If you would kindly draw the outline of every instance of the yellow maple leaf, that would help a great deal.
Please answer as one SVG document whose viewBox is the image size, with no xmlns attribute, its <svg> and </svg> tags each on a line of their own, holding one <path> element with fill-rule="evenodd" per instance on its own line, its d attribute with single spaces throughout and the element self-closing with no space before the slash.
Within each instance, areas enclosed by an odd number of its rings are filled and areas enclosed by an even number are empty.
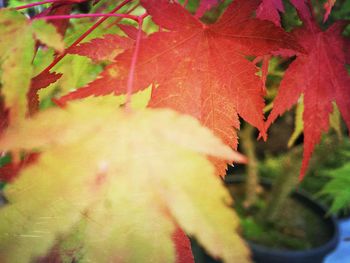
<svg viewBox="0 0 350 263">
<path fill-rule="evenodd" d="M 101 99 L 91 99 L 70 104 L 65 110 L 57 109 L 50 109 L 38 114 L 32 119 L 24 120 L 8 128 L 0 139 L 0 150 L 31 150 L 36 149 L 42 152 L 37 163 L 26 168 L 14 183 L 6 187 L 5 194 L 10 203 L 0 210 L 0 261 L 6 263 L 11 262 L 30 262 L 33 258 L 45 255 L 60 237 L 67 235 L 83 220 L 85 221 L 82 244 L 84 255 L 83 262 L 175 262 L 175 249 L 171 238 L 176 221 L 188 234 L 194 236 L 214 257 L 220 257 L 226 262 L 248 262 L 248 251 L 236 231 L 239 219 L 229 207 L 232 201 L 220 178 L 215 176 L 213 167 L 205 155 L 229 159 L 235 154 L 208 130 L 191 117 L 182 115 L 170 110 L 153 109 L 131 110 L 127 111 Z"/>
<path fill-rule="evenodd" d="M 6 107 L 10 108 L 11 119 L 23 118 L 26 113 L 27 104 L 26 95 L 30 85 L 30 81 L 33 74 L 33 68 L 32 63 L 34 55 L 35 43 L 36 39 L 62 53 L 64 46 L 63 40 L 56 30 L 54 26 L 42 21 L 32 21 L 23 14 L 14 10 L 8 9 L 0 9 L 0 33 L 1 37 L 0 46 L 0 81 L 2 85 L 1 91 L 5 98 Z"/>
</svg>

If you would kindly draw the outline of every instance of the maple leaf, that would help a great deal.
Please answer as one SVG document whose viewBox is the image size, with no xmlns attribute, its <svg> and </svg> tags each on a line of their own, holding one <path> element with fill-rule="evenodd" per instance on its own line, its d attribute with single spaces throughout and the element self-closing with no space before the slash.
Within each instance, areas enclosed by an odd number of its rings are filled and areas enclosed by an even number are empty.
<svg viewBox="0 0 350 263">
<path fill-rule="evenodd" d="M 180 4 L 163 1 L 145 1 L 141 2 L 156 23 L 171 32 L 158 32 L 141 41 L 140 49 L 135 71 L 134 84 L 134 91 L 142 89 L 155 82 L 160 85 L 153 90 L 150 107 L 170 107 L 180 112 L 189 114 L 200 120 L 202 124 L 212 129 L 216 135 L 220 136 L 225 143 L 236 149 L 238 144 L 235 129 L 239 129 L 239 122 L 238 115 L 259 129 L 264 131 L 263 111 L 264 103 L 261 79 L 256 75 L 257 69 L 255 65 L 246 59 L 246 55 L 260 56 L 281 48 L 299 49 L 298 45 L 291 36 L 267 21 L 263 21 L 252 18 L 252 14 L 258 5 L 260 1 L 250 0 L 234 1 L 229 7 L 217 23 L 209 25 L 204 24 L 189 13 Z M 64 96 L 59 100 L 63 103 L 72 99 L 77 99 L 93 95 L 104 95 L 113 92 L 117 94 L 124 93 L 133 49 L 130 49 L 117 57 L 115 63 L 108 66 L 95 81 L 84 87 Z M 221 162 L 217 164 L 219 174 L 225 175 L 226 163 Z"/>
<path fill-rule="evenodd" d="M 176 248 L 176 262 L 179 263 L 195 263 L 191 247 L 191 244 L 189 239 L 185 234 L 180 228 L 177 228 L 172 237 L 173 240 Z"/>
<path fill-rule="evenodd" d="M 67 54 L 54 68 L 53 70 L 61 75 L 50 88 L 56 92 L 60 94 L 64 94 L 79 86 L 85 85 L 95 79 L 97 75 L 101 72 L 102 68 L 101 66 L 91 61 L 88 57 L 76 55 Z M 42 97 L 41 95 L 46 93 L 39 94 L 41 99 Z M 36 91 L 32 90 L 33 94 Z M 47 89 L 46 92 L 50 89 Z"/>
<path fill-rule="evenodd" d="M 8 126 L 8 118 L 9 112 L 5 107 L 4 99 L 1 96 L 0 98 L 0 134 L 2 133 L 4 129 Z"/>
<path fill-rule="evenodd" d="M 285 11 L 284 5 L 282 0 L 262 0 L 262 1 L 258 8 L 256 12 L 256 15 L 259 19 L 266 20 L 273 22 L 276 26 L 281 26 L 280 17 L 279 13 L 284 13 Z M 308 0 L 290 0 L 291 4 L 299 11 L 299 15 L 304 19 L 307 21 L 311 18 L 310 16 L 308 4 Z"/>
<path fill-rule="evenodd" d="M 90 48 L 89 42 L 81 44 L 77 47 L 72 47 L 66 50 L 67 53 L 76 53 L 85 56 L 77 56 L 67 55 L 53 68 L 51 72 L 45 69 L 32 79 L 31 87 L 28 93 L 28 107 L 31 115 L 38 111 L 39 107 L 39 99 L 46 98 L 48 94 L 52 94 L 53 89 L 55 93 L 59 92 L 64 94 L 69 91 L 78 87 L 86 84 L 93 80 L 100 71 L 100 66 L 95 63 L 93 63 L 86 57 L 95 58 L 98 53 L 104 52 L 106 60 L 110 56 L 106 52 L 116 53 L 120 52 L 122 47 L 125 49 L 129 40 L 121 41 L 120 45 L 115 47 L 116 51 L 113 51 L 111 45 L 109 50 L 105 51 L 107 45 L 97 39 L 104 37 L 103 36 L 113 34 L 112 38 L 118 38 L 118 36 L 114 36 L 116 33 L 117 27 L 110 28 L 100 27 L 93 31 L 85 40 L 95 41 L 100 45 L 95 45 L 94 48 Z M 81 33 L 80 32 L 92 26 L 92 23 L 76 26 L 71 36 L 66 38 L 67 44 L 72 44 Z M 130 26 L 122 25 L 123 30 L 130 30 Z M 44 90 L 43 89 L 54 83 L 56 84 Z M 40 94 L 37 93 L 41 90 Z"/>
<path fill-rule="evenodd" d="M 39 155 L 36 153 L 31 153 L 33 154 L 29 154 L 22 159 L 19 163 L 13 163 L 13 162 L 0 167 L 0 182 L 9 182 L 13 181 L 21 170 L 25 167 L 35 162 L 37 159 Z"/>
<path fill-rule="evenodd" d="M 0 140 L 0 149 L 6 151 L 19 149 L 29 151 L 35 148 L 42 151 L 39 159 L 35 164 L 25 168 L 14 182 L 6 186 L 4 194 L 11 205 L 0 208 L 0 262 L 27 262 L 48 252 L 57 238 L 68 235 L 79 222 L 84 222 L 83 241 L 84 258 L 88 261 L 97 262 L 142 262 L 146 259 L 153 262 L 173 262 L 175 258 L 175 248 L 172 242 L 172 235 L 175 229 L 174 222 L 204 245 L 212 256 L 221 258 L 226 262 L 248 262 L 247 249 L 236 232 L 239 219 L 229 207 L 231 199 L 221 180 L 214 175 L 214 168 L 205 155 L 231 159 L 233 152 L 229 147 L 222 144 L 209 129 L 200 126 L 200 122 L 189 116 L 183 116 L 171 110 L 149 109 L 126 111 L 116 107 L 115 101 L 88 99 L 83 101 L 72 103 L 64 109 L 52 108 L 37 114 L 32 118 L 23 120 L 8 128 L 3 134 Z M 197 187 L 200 180 L 202 187 Z"/>
<path fill-rule="evenodd" d="M 336 23 L 327 30 L 323 32 L 316 23 L 309 20 L 303 28 L 295 30 L 294 34 L 307 53 L 298 55 L 294 62 L 290 65 L 280 85 L 278 94 L 274 101 L 274 106 L 272 111 L 267 120 L 267 126 L 270 126 L 273 121 L 298 101 L 299 97 L 303 94 L 304 108 L 303 116 L 304 130 L 304 155 L 300 175 L 301 180 L 305 173 L 312 153 L 315 146 L 320 140 L 321 134 L 329 129 L 329 115 L 333 110 L 332 102 L 335 101 L 348 127 L 350 127 L 350 90 L 348 84 L 350 80 L 345 67 L 346 60 L 345 41 L 341 35 L 344 23 Z"/>
<path fill-rule="evenodd" d="M 44 16 L 57 15 L 66 15 L 70 14 L 72 7 L 72 3 L 74 3 L 74 0 L 72 1 L 63 1 L 59 0 L 54 2 L 51 6 L 34 17 L 37 18 Z M 64 35 L 68 27 L 69 23 L 69 19 L 64 19 L 60 20 L 54 20 L 47 22 L 51 24 L 56 28 L 60 35 Z"/>
<path fill-rule="evenodd" d="M 56 28 L 42 20 L 35 20 L 31 22 L 31 25 L 35 39 L 36 39 L 48 46 L 53 48 L 57 51 L 59 52 L 63 52 L 64 48 L 64 44 L 62 36 L 58 34 Z"/>
<path fill-rule="evenodd" d="M 259 19 L 272 21 L 276 26 L 281 26 L 280 21 L 280 17 L 279 12 L 284 13 L 285 11 L 282 0 L 263 0 L 259 6 L 256 12 L 256 15 Z"/>
<path fill-rule="evenodd" d="M 313 19 L 311 15 L 311 9 L 312 7 L 310 1 L 306 0 L 289 0 L 296 9 L 302 21 L 308 25 L 305 26 L 312 26 L 313 22 Z"/>
<path fill-rule="evenodd" d="M 337 0 L 327 0 L 327 1 L 324 5 L 325 12 L 323 20 L 323 22 L 326 22 L 329 16 L 334 5 L 336 1 Z"/>
<path fill-rule="evenodd" d="M 44 88 L 45 88 L 51 84 L 56 82 L 57 80 L 61 78 L 62 74 L 53 72 L 43 71 L 43 72 L 31 79 L 31 84 L 29 90 L 27 94 L 28 107 L 28 111 L 29 115 L 34 115 L 32 114 L 36 113 L 39 108 L 39 102 L 38 91 Z"/>
<path fill-rule="evenodd" d="M 135 40 L 137 39 L 137 35 L 139 32 L 139 30 L 133 26 L 121 24 L 118 24 L 118 26 L 130 39 Z M 141 38 L 146 38 L 147 36 L 145 32 L 141 31 Z"/>
<path fill-rule="evenodd" d="M 54 29 L 52 25 L 48 24 L 43 21 L 36 20 L 32 21 L 28 20 L 24 15 L 16 11 L 5 9 L 0 9 L 0 32 L 1 36 L 0 49 L 0 56 L 2 73 L 1 77 L 3 86 L 1 91 L 5 98 L 5 107 L 10 109 L 10 119 L 14 119 L 24 117 L 26 113 L 26 93 L 29 88 L 32 75 L 32 62 L 34 54 L 35 39 L 39 39 L 43 43 L 60 51 L 64 48 L 63 40 Z"/>
<path fill-rule="evenodd" d="M 104 61 L 102 60 L 114 61 L 115 57 L 127 49 L 131 47 L 134 42 L 130 39 L 114 34 L 106 34 L 103 38 L 99 38 L 91 40 L 90 42 L 86 42 L 73 47 L 68 50 L 68 53 L 75 54 L 88 57 L 95 61 Z"/>
<path fill-rule="evenodd" d="M 292 147 L 301 134 L 303 134 L 304 127 L 303 120 L 303 116 L 304 108 L 302 96 L 298 101 L 295 112 L 295 122 L 294 126 L 295 126 L 294 130 L 288 142 L 288 147 Z M 341 119 L 341 115 L 335 103 L 333 103 L 333 111 L 329 118 L 329 124 L 331 128 L 335 131 L 339 139 L 340 140 L 341 140 L 343 135 L 342 128 Z"/>
</svg>

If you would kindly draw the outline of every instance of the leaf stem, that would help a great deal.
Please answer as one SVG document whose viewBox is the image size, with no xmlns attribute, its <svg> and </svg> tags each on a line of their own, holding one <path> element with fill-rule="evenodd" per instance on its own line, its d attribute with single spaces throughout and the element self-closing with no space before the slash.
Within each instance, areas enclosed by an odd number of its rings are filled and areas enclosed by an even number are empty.
<svg viewBox="0 0 350 263">
<path fill-rule="evenodd" d="M 139 52 L 141 39 L 142 37 L 142 27 L 144 18 L 149 14 L 146 13 L 138 17 L 138 31 L 136 40 L 135 47 L 132 58 L 128 78 L 127 85 L 126 104 L 126 109 L 130 109 L 131 96 L 133 91 L 133 86 L 135 69 Z"/>
<path fill-rule="evenodd" d="M 35 19 L 54 20 L 67 19 L 84 18 L 93 17 L 91 18 L 102 17 L 118 17 L 122 18 L 131 19 L 135 21 L 138 21 L 138 16 L 131 15 L 127 14 L 114 14 L 106 13 L 108 14 L 99 13 L 96 13 L 92 14 L 82 14 L 66 15 L 62 15 L 44 16 L 32 18 Z"/>
<path fill-rule="evenodd" d="M 44 72 L 48 72 L 60 61 L 67 55 L 69 49 L 77 45 L 83 40 L 91 33 L 101 24 L 110 17 L 106 16 L 104 16 L 99 20 L 92 26 L 83 34 L 72 44 L 61 54 L 55 58 L 51 64 L 46 68 L 42 71 Z M 125 0 L 110 12 L 108 13 L 111 14 L 112 14 L 116 12 L 120 9 L 127 4 L 133 0 Z"/>
<path fill-rule="evenodd" d="M 40 5 L 43 5 L 49 3 L 53 3 L 57 1 L 58 0 L 45 0 L 43 1 L 37 2 L 24 5 L 16 7 L 15 9 L 18 10 L 29 8 Z"/>
<path fill-rule="evenodd" d="M 135 10 L 136 8 L 140 6 L 140 3 L 137 3 L 135 6 L 128 10 L 125 14 L 129 14 Z M 120 21 L 122 19 L 119 19 L 107 26 L 107 28 L 113 27 L 111 26 L 117 25 Z"/>
<path fill-rule="evenodd" d="M 46 67 L 43 71 L 32 79 L 37 78 L 41 75 L 45 76 L 45 74 L 49 73 L 51 69 L 61 61 L 68 53 L 70 48 L 71 48 L 77 45 L 96 29 L 96 28 L 109 18 L 108 16 L 105 16 L 100 19 L 86 31 L 72 44 L 67 48 L 61 54 L 57 55 L 50 65 Z M 35 95 L 37 92 L 37 90 L 30 90 L 32 98 L 30 99 L 28 103 L 30 108 L 35 112 L 38 108 L 39 103 L 38 99 Z M 133 0 L 125 0 L 108 13 L 113 14 L 132 1 Z"/>
</svg>

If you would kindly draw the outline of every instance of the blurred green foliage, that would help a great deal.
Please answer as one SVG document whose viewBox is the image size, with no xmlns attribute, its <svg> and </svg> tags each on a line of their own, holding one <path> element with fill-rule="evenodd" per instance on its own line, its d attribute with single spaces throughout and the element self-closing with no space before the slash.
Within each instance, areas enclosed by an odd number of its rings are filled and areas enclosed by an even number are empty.
<svg viewBox="0 0 350 263">
<path fill-rule="evenodd" d="M 350 206 L 350 166 L 349 162 L 350 158 L 350 140 L 347 136 L 340 140 L 339 140 L 336 134 L 324 135 L 322 141 L 317 147 L 310 163 L 310 167 L 304 179 L 298 187 L 310 193 L 330 208 L 330 212 L 339 213 L 342 209 L 349 210 Z M 259 163 L 259 174 L 263 177 L 273 180 L 279 176 L 284 168 L 281 165 L 284 154 L 282 153 L 277 156 L 269 156 L 264 160 Z"/>
<path fill-rule="evenodd" d="M 343 212 L 347 213 L 350 212 L 350 163 L 347 163 L 336 169 L 325 171 L 324 172 L 330 179 L 321 190 L 318 195 L 327 199 L 331 202 L 330 211 L 332 213 L 336 213 Z M 350 154 L 350 150 L 348 153 Z"/>
</svg>

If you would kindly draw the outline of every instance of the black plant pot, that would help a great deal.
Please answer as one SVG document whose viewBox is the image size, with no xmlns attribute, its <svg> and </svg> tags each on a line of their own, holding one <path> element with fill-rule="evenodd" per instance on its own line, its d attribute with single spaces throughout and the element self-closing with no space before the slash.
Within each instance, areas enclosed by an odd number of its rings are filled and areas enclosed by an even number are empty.
<svg viewBox="0 0 350 263">
<path fill-rule="evenodd" d="M 327 210 L 319 203 L 303 191 L 297 190 L 292 193 L 292 198 L 314 212 L 325 221 L 325 225 L 332 234 L 330 239 L 324 244 L 318 247 L 306 250 L 300 251 L 284 250 L 274 249 L 257 244 L 253 242 L 247 241 L 248 246 L 250 247 L 253 261 L 257 263 L 322 263 L 325 257 L 336 248 L 339 241 L 339 231 L 338 224 L 334 216 L 325 217 Z M 192 240 L 192 246 L 196 263 L 216 263 L 221 262 L 210 257 L 196 242 Z M 225 181 L 226 185 L 236 184 L 244 183 L 244 177 L 237 176 L 228 177 Z M 262 180 L 261 185 L 267 189 L 271 188 L 271 183 L 268 181 Z"/>
<path fill-rule="evenodd" d="M 343 220 L 350 219 L 350 211 L 346 210 L 346 211 L 343 210 L 339 212 L 336 216 L 337 219 L 339 220 Z"/>
<path fill-rule="evenodd" d="M 7 6 L 7 2 L 9 1 L 6 0 L 0 0 L 0 8 L 6 7 Z"/>
</svg>

